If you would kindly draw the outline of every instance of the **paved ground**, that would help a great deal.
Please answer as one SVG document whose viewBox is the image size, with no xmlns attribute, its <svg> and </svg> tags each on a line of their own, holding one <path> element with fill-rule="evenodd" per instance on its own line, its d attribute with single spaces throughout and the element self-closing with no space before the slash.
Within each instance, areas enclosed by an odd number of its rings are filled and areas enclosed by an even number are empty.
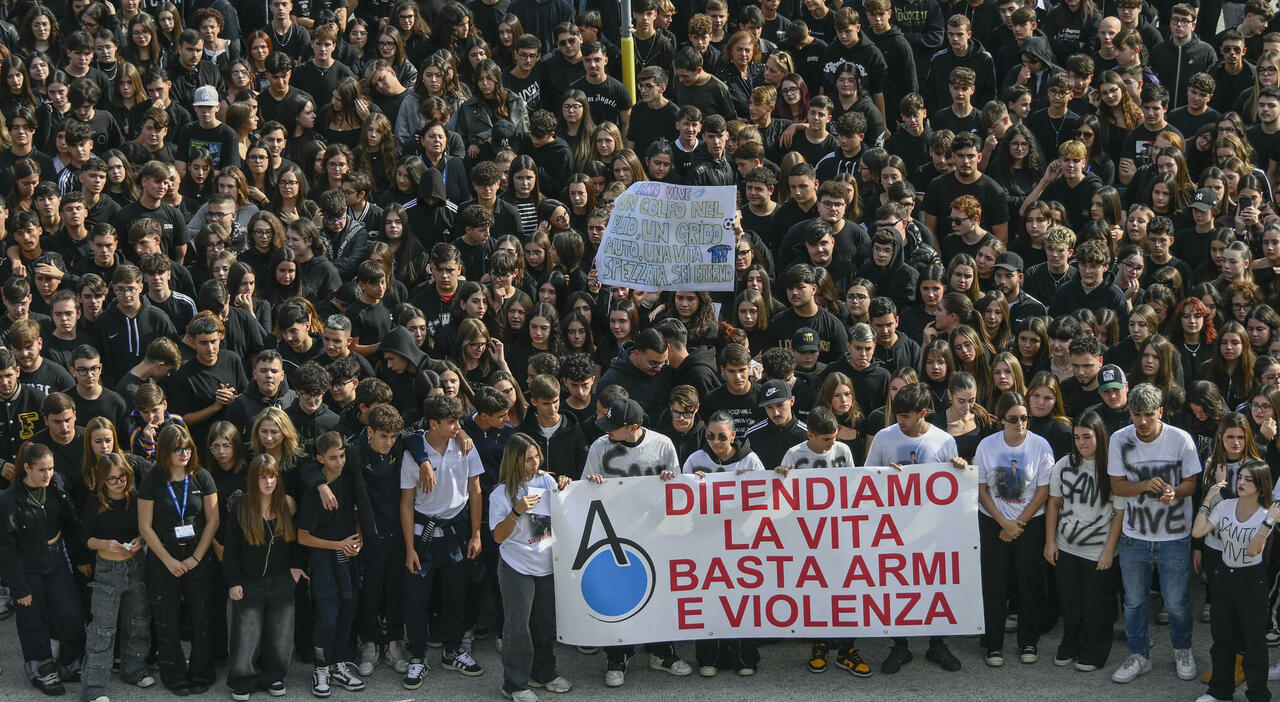
<svg viewBox="0 0 1280 702">
<path fill-rule="evenodd" d="M 856 679 L 838 667 L 818 676 L 806 671 L 808 644 L 791 641 L 762 646 L 763 663 L 755 677 L 746 678 L 724 673 L 715 679 L 680 678 L 647 669 L 647 660 L 634 658 L 625 688 L 605 689 L 602 679 L 605 664 L 603 654 L 584 656 L 571 647 L 559 646 L 560 672 L 576 685 L 566 697 L 543 692 L 540 698 L 564 701 L 604 699 L 669 702 L 676 696 L 708 702 L 748 699 L 795 701 L 853 696 L 899 700 L 969 700 L 1023 702 L 1035 700 L 1093 700 L 1102 699 L 1192 701 L 1206 690 L 1204 684 L 1179 681 L 1174 674 L 1167 627 L 1153 625 L 1153 672 L 1124 687 L 1110 682 L 1110 670 L 1085 674 L 1051 663 L 1061 629 L 1052 631 L 1041 640 L 1041 662 L 1024 666 L 1012 655 L 1003 670 L 986 668 L 975 637 L 952 640 L 952 649 L 963 662 L 964 670 L 950 674 L 923 660 L 924 640 L 912 641 L 917 659 L 895 676 L 880 675 L 877 668 L 887 649 L 888 641 L 866 640 L 859 649 L 878 672 L 870 679 Z M 385 667 L 377 668 L 365 691 L 357 693 L 335 690 L 331 699 L 387 702 L 475 700 L 500 700 L 501 663 L 492 640 L 476 642 L 476 659 L 487 671 L 477 679 L 433 667 L 424 685 L 418 691 L 404 691 L 395 672 Z M 0 702 L 35 699 L 39 695 L 24 681 L 12 618 L 0 624 L 0 635 L 10 642 L 0 653 Z M 115 681 L 108 691 L 116 700 L 173 700 L 160 685 L 142 691 Z M 309 668 L 296 662 L 288 679 L 289 699 L 310 699 Z M 1194 651 L 1202 673 L 1208 666 L 1209 627 L 1196 622 Z M 198 700 L 228 700 L 229 692 L 222 681 Z M 1115 642 L 1111 668 L 1124 656 L 1124 643 Z M 693 658 L 693 644 L 678 644 L 681 654 Z M 1197 614 L 1202 595 L 1196 586 L 1193 600 Z M 79 693 L 79 685 L 70 685 L 66 700 Z M 252 698 L 259 702 L 272 699 L 262 692 Z M 1012 634 L 1005 647 L 1012 653 Z M 1273 660 L 1280 657 L 1280 649 L 1273 649 Z"/>
</svg>

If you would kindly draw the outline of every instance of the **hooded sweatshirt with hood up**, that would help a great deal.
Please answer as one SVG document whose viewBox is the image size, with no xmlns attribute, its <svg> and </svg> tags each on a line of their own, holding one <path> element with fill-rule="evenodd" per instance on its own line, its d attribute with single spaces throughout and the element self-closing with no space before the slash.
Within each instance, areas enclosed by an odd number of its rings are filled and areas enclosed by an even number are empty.
<svg viewBox="0 0 1280 702">
<path fill-rule="evenodd" d="M 760 458 L 752 451 L 749 441 L 745 439 L 739 439 L 732 443 L 733 451 L 727 459 L 722 459 L 717 456 L 706 443 L 684 461 L 681 472 L 685 474 L 692 474 L 698 471 L 706 473 L 750 471 L 764 471 L 765 467 Z"/>
<path fill-rule="evenodd" d="M 878 295 L 890 298 L 900 309 L 904 309 L 914 302 L 919 275 L 918 271 L 905 263 L 904 249 L 902 239 L 896 233 L 893 237 L 894 252 L 887 266 L 877 266 L 874 260 L 874 253 L 858 270 L 857 275 L 873 283 Z"/>
<path fill-rule="evenodd" d="M 392 391 L 392 405 L 403 414 L 406 426 L 420 420 L 421 415 L 419 409 L 429 390 L 426 376 L 420 370 L 426 356 L 416 345 L 410 333 L 403 327 L 395 327 L 387 335 L 379 349 L 382 353 L 390 352 L 402 357 L 408 361 L 410 367 L 403 373 L 393 372 L 384 367 L 379 369 L 378 376 L 388 384 Z"/>
<path fill-rule="evenodd" d="M 1057 63 L 1048 39 L 1039 35 L 1033 35 L 1023 42 L 1017 55 L 1019 60 L 1012 65 L 1003 77 L 1002 88 L 1015 84 L 1023 67 L 1019 58 L 1025 53 L 1037 58 L 1045 67 L 1039 72 L 1032 75 L 1026 85 L 1032 92 L 1032 112 L 1048 106 L 1048 90 L 1051 77 L 1064 71 Z"/>
</svg>

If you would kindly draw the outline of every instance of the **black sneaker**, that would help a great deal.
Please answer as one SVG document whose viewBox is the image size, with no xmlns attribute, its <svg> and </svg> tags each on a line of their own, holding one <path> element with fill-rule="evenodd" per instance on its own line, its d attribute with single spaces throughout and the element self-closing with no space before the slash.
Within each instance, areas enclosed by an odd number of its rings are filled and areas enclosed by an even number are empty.
<svg viewBox="0 0 1280 702">
<path fill-rule="evenodd" d="M 408 668 L 401 683 L 405 689 L 414 690 L 420 688 L 427 674 L 427 667 L 422 658 L 411 658 L 408 664 Z"/>
<path fill-rule="evenodd" d="M 882 663 L 882 673 L 889 674 L 896 674 L 905 665 L 909 663 L 913 660 L 913 655 L 907 647 L 894 645 Z"/>
<path fill-rule="evenodd" d="M 473 659 L 469 652 L 459 649 L 459 650 L 443 655 L 441 659 L 441 667 L 446 670 L 451 670 L 459 672 L 465 675 L 474 677 L 482 675 L 484 671 L 482 667 Z"/>
<path fill-rule="evenodd" d="M 826 643 L 815 643 L 812 648 L 810 659 L 808 665 L 810 672 L 817 673 L 825 672 L 827 665 L 828 647 Z"/>
<path fill-rule="evenodd" d="M 950 672 L 955 672 L 961 670 L 962 665 L 958 658 L 956 658 L 944 641 L 935 641 L 930 644 L 925 659 L 938 665 L 944 670 Z"/>
<path fill-rule="evenodd" d="M 51 661 L 43 664 L 39 667 L 37 676 L 32 679 L 33 686 L 42 693 L 49 696 L 60 696 L 65 694 L 66 690 L 58 671 L 57 664 Z"/>
</svg>

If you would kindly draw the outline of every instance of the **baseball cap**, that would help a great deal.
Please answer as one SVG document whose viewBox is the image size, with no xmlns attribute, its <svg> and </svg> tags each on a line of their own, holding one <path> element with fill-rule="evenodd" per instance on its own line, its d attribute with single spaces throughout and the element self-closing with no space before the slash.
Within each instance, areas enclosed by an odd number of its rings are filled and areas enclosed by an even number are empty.
<svg viewBox="0 0 1280 702">
<path fill-rule="evenodd" d="M 784 402 L 789 401 L 792 396 L 790 387 L 788 383 L 782 380 L 776 379 L 772 379 L 762 384 L 762 390 L 760 402 L 761 406 L 767 406 Z"/>
<path fill-rule="evenodd" d="M 212 86 L 205 85 L 197 88 L 194 93 L 192 106 L 217 106 L 219 102 L 218 94 L 216 88 Z"/>
<path fill-rule="evenodd" d="M 816 331 L 809 327 L 801 327 L 793 334 L 792 341 L 792 347 L 795 352 L 814 352 L 820 350 L 818 335 Z"/>
<path fill-rule="evenodd" d="M 1014 252 L 1006 251 L 998 254 L 996 258 L 995 267 L 1017 272 L 1024 272 L 1024 262 L 1021 256 Z"/>
<path fill-rule="evenodd" d="M 599 428 L 607 433 L 627 426 L 644 423 L 645 416 L 641 405 L 633 399 L 619 399 L 612 403 L 606 415 L 597 419 L 596 423 Z"/>
<path fill-rule="evenodd" d="M 1117 366 L 1113 364 L 1107 364 L 1102 367 L 1099 374 L 1099 383 L 1098 390 L 1101 391 L 1124 388 L 1127 382 L 1124 372 Z"/>
<path fill-rule="evenodd" d="M 1205 187 L 1197 190 L 1190 207 L 1208 211 L 1219 204 L 1219 199 L 1217 193 L 1213 189 Z"/>
</svg>

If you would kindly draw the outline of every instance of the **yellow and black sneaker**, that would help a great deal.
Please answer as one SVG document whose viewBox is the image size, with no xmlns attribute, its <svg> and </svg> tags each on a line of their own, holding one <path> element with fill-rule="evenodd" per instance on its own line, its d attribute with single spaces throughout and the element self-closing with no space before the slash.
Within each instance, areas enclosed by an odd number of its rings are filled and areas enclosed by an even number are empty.
<svg viewBox="0 0 1280 702">
<path fill-rule="evenodd" d="M 811 673 L 824 673 L 828 666 L 827 658 L 828 654 L 828 646 L 824 643 L 817 643 L 812 647 L 810 660 L 808 666 Z"/>
<path fill-rule="evenodd" d="M 835 659 L 837 665 L 851 672 L 854 676 L 864 678 L 872 676 L 872 669 L 862 658 L 855 648 L 847 648 L 840 651 Z"/>
</svg>

